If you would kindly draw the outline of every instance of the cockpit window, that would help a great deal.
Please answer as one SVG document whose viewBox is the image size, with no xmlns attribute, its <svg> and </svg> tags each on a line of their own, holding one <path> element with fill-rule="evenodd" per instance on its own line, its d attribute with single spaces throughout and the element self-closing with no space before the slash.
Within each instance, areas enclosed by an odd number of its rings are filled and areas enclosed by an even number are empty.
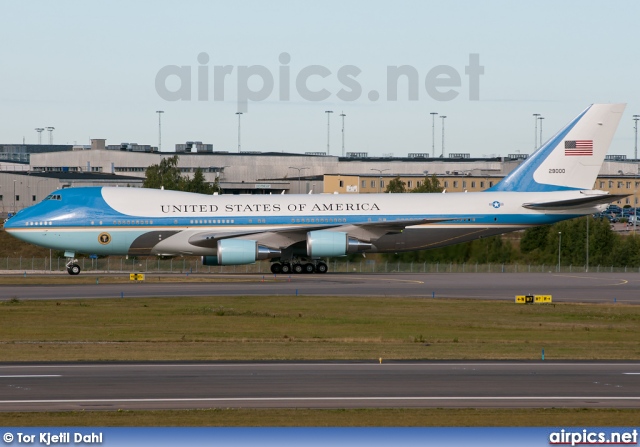
<svg viewBox="0 0 640 447">
<path fill-rule="evenodd" d="M 59 194 L 51 194 L 46 197 L 45 197 L 44 201 L 49 200 L 61 200 L 61 195 Z"/>
</svg>

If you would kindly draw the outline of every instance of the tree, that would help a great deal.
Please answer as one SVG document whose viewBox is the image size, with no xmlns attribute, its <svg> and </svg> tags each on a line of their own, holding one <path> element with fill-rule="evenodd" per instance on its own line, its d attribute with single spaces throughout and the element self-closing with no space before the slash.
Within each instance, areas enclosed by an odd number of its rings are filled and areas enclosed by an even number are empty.
<svg viewBox="0 0 640 447">
<path fill-rule="evenodd" d="M 423 183 L 419 186 L 411 190 L 410 192 L 415 193 L 440 193 L 444 190 L 440 185 L 439 181 L 434 173 L 431 177 L 425 176 Z"/>
<path fill-rule="evenodd" d="M 192 179 L 185 177 L 184 180 L 184 191 L 196 193 L 212 195 L 215 192 L 219 192 L 219 185 L 217 179 L 214 185 L 205 182 L 205 179 L 201 169 L 197 168 Z"/>
<path fill-rule="evenodd" d="M 159 189 L 162 187 L 169 190 L 183 190 L 184 179 L 181 175 L 177 166 L 179 158 L 177 154 L 175 156 L 163 159 L 159 164 L 149 166 L 146 171 L 146 177 L 142 187 Z"/>
<path fill-rule="evenodd" d="M 182 176 L 177 166 L 179 158 L 176 154 L 175 156 L 163 159 L 159 164 L 149 166 L 146 172 L 146 177 L 142 187 L 149 188 L 163 188 L 169 190 L 177 190 L 210 195 L 216 192 L 220 192 L 218 178 L 213 185 L 205 181 L 204 175 L 201 169 L 197 168 L 192 178 L 186 176 Z"/>
<path fill-rule="evenodd" d="M 399 176 L 389 181 L 389 182 L 385 190 L 385 193 L 403 193 L 407 192 L 406 187 L 406 183 L 399 178 Z"/>
</svg>

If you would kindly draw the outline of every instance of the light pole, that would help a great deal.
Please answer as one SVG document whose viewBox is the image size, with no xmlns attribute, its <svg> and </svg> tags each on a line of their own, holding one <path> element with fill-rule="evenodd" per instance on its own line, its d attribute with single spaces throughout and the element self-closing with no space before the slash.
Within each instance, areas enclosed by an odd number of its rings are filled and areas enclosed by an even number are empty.
<svg viewBox="0 0 640 447">
<path fill-rule="evenodd" d="M 539 135 L 540 135 L 539 141 L 539 145 L 542 145 L 542 129 L 543 129 L 542 125 L 543 121 L 541 121 L 545 119 L 545 118 L 541 116 L 538 117 L 538 118 L 540 125 Z"/>
<path fill-rule="evenodd" d="M 298 194 L 300 194 L 300 189 L 301 175 L 301 171 L 306 169 L 310 169 L 307 167 L 289 167 L 290 169 L 294 169 L 298 170 Z"/>
<path fill-rule="evenodd" d="M 162 151 L 161 144 L 161 117 L 164 112 L 165 111 L 159 110 L 155 111 L 158 115 L 158 120 L 159 138 L 158 151 L 160 152 Z"/>
<path fill-rule="evenodd" d="M 46 129 L 42 128 L 35 128 L 35 129 L 38 133 L 38 144 L 43 144 L 41 143 L 42 139 L 42 132 Z"/>
<path fill-rule="evenodd" d="M 442 117 L 442 151 L 441 158 L 444 158 L 445 146 L 444 141 L 445 143 L 445 129 L 444 125 L 445 121 L 444 121 L 447 116 L 440 116 L 441 119 Z"/>
<path fill-rule="evenodd" d="M 244 113 L 242 112 L 236 112 L 236 114 L 238 117 L 238 153 L 242 152 L 241 151 L 241 115 Z"/>
<path fill-rule="evenodd" d="M 589 262 L 589 221 L 591 217 L 589 213 L 586 217 L 587 221 L 586 228 L 586 266 L 585 270 L 588 274 Z"/>
<path fill-rule="evenodd" d="M 635 138 L 634 155 L 634 159 L 636 160 L 638 159 L 637 148 L 638 128 L 638 120 L 640 120 L 640 115 L 633 115 L 635 134 Z"/>
<path fill-rule="evenodd" d="M 345 157 L 345 116 L 346 116 L 343 111 L 340 115 L 342 118 L 342 156 Z"/>
<path fill-rule="evenodd" d="M 52 133 L 54 129 L 55 131 L 55 127 L 50 127 L 52 126 L 46 128 L 46 129 L 49 133 L 49 144 L 52 145 L 53 143 L 53 138 Z"/>
<path fill-rule="evenodd" d="M 561 260 L 561 232 L 558 232 L 559 236 L 558 261 L 558 273 L 560 272 Z"/>
<path fill-rule="evenodd" d="M 535 123 L 534 138 L 534 151 L 538 148 L 537 137 L 537 127 L 538 117 L 541 115 L 537 113 L 535 113 L 533 114 Z"/>
<path fill-rule="evenodd" d="M 324 112 L 327 114 L 327 155 L 331 154 L 330 153 L 330 114 L 334 113 L 332 112 L 334 111 L 328 110 Z"/>
<path fill-rule="evenodd" d="M 432 158 L 435 158 L 435 118 L 437 114 L 438 116 L 438 112 L 430 112 L 430 115 L 432 115 Z"/>
<path fill-rule="evenodd" d="M 378 171 L 379 175 L 378 192 L 379 193 L 381 192 L 382 174 L 382 172 L 390 170 L 388 169 L 379 169 L 371 168 L 371 170 Z"/>
</svg>

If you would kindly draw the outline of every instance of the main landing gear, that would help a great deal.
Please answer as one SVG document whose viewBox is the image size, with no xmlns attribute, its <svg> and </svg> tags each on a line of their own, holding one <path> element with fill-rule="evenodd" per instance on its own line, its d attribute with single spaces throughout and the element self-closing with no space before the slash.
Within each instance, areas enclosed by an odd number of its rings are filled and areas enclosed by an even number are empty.
<svg viewBox="0 0 640 447">
<path fill-rule="evenodd" d="M 321 260 L 304 258 L 300 259 L 295 258 L 289 261 L 275 262 L 271 264 L 271 272 L 275 274 L 304 273 L 325 273 L 329 270 L 327 264 Z"/>
<path fill-rule="evenodd" d="M 70 258 L 66 265 L 67 269 L 67 272 L 71 275 L 79 275 L 81 271 L 81 269 L 78 263 L 77 259 L 71 258 Z"/>
</svg>

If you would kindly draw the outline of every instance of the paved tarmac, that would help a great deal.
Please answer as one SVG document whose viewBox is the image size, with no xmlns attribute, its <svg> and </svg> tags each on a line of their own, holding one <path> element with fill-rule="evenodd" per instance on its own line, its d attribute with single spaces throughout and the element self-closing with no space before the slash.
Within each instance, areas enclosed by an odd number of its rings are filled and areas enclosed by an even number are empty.
<svg viewBox="0 0 640 447">
<path fill-rule="evenodd" d="M 0 411 L 30 411 L 96 409 L 236 408 L 264 408 L 507 407 L 575 407 L 640 408 L 640 362 L 460 362 L 308 363 L 64 364 L 0 364 Z M 563 274 L 544 273 L 468 274 L 340 274 L 275 276 L 249 275 L 206 275 L 210 282 L 169 283 L 167 277 L 148 276 L 146 282 L 121 284 L 0 286 L 0 299 L 50 299 L 189 296 L 231 295 L 321 295 L 402 297 L 513 300 L 516 294 L 552 294 L 554 302 L 598 302 L 640 304 L 640 273 L 599 273 Z"/>
<path fill-rule="evenodd" d="M 80 364 L 0 365 L 0 411 L 152 409 L 191 408 L 377 408 L 393 407 L 420 408 L 498 407 L 517 408 L 551 407 L 608 408 L 640 408 L 640 362 L 486 362 L 443 362 L 343 363 L 192 363 Z"/>
<path fill-rule="evenodd" d="M 502 300 L 514 300 L 516 295 L 532 294 L 553 295 L 553 302 L 575 302 L 640 304 L 640 273 L 518 273 L 366 274 L 332 273 L 323 275 L 289 275 L 231 274 L 191 275 L 192 279 L 206 278 L 204 282 L 169 282 L 171 277 L 147 275 L 146 282 L 118 284 L 62 285 L 3 285 L 0 289 L 0 299 L 53 299 L 96 298 L 120 298 L 184 296 L 298 295 L 411 297 L 428 298 L 460 298 Z"/>
</svg>

